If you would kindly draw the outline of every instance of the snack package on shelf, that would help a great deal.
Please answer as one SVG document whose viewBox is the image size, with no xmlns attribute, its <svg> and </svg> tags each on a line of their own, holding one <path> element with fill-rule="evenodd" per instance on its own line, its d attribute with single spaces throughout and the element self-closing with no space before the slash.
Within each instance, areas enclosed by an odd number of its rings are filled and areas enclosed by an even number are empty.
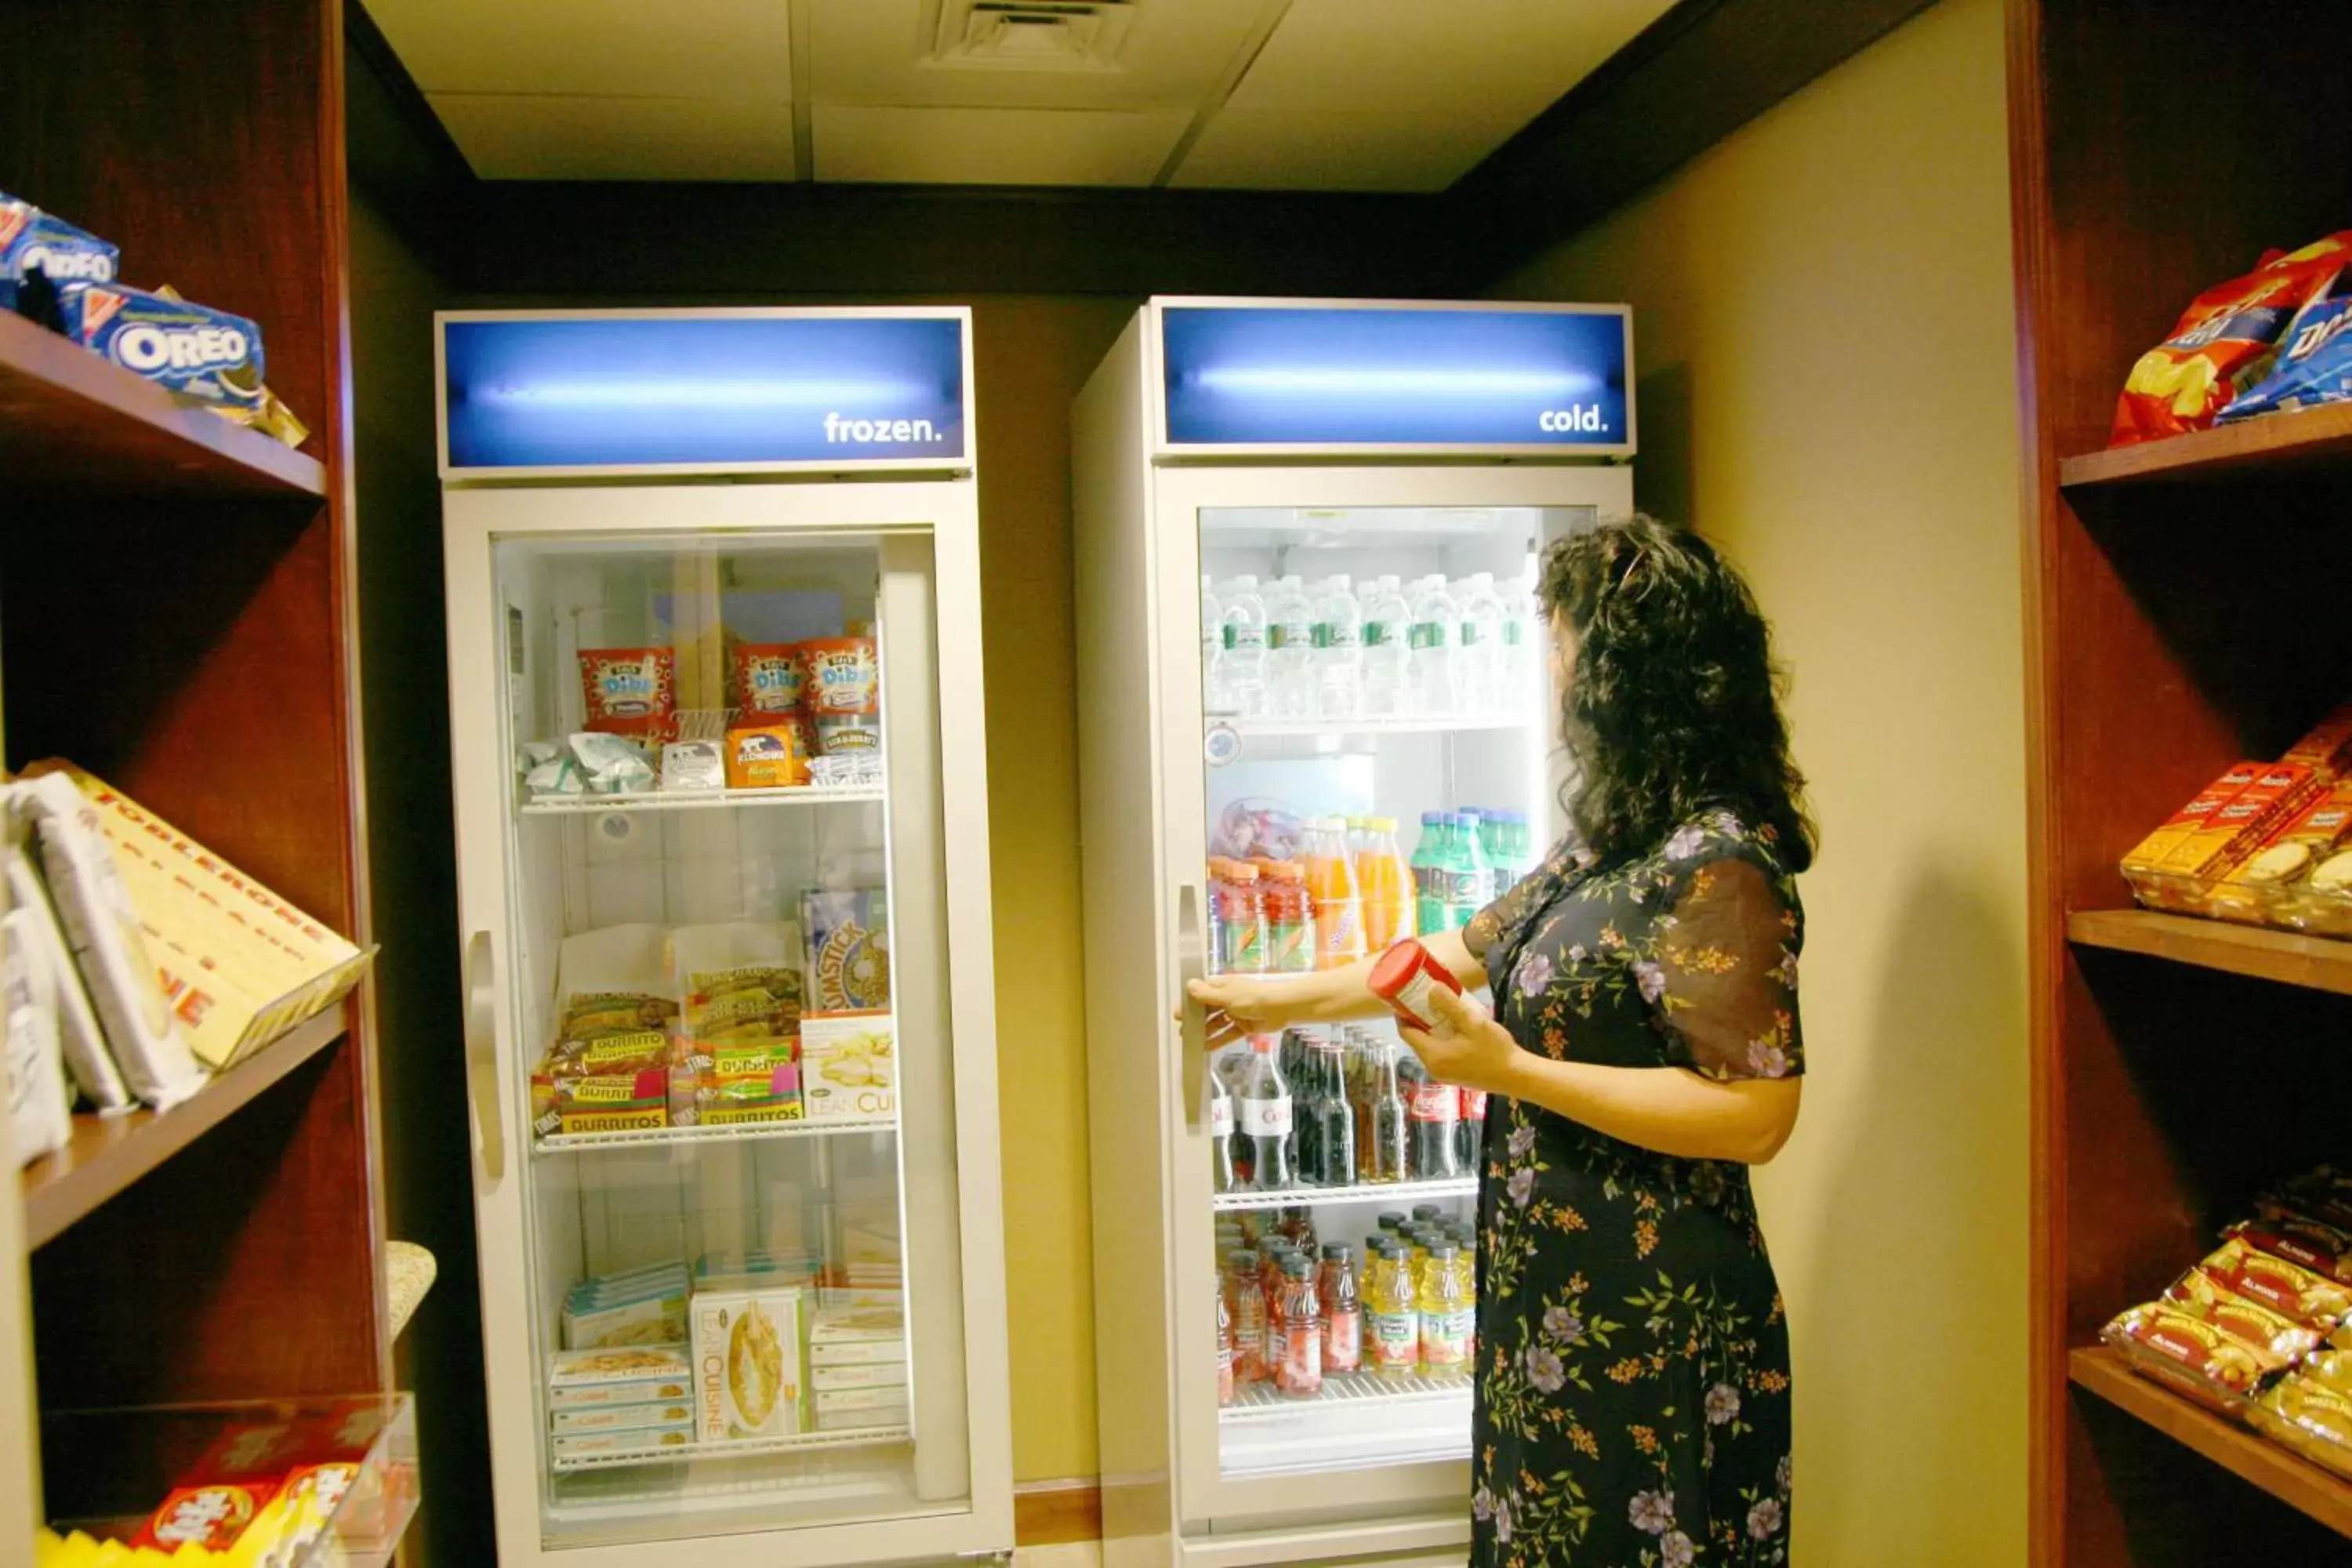
<svg viewBox="0 0 2352 1568">
<path fill-rule="evenodd" d="M 27 814 L 38 836 L 45 882 L 124 1082 L 146 1104 L 159 1110 L 175 1105 L 201 1089 L 206 1078 L 184 1037 L 133 901 L 95 809 L 65 774 L 54 773 L 19 783 L 10 795 L 14 808 Z M 193 991 L 203 980 L 191 974 L 182 984 Z"/>
<path fill-rule="evenodd" d="M 2252 272 L 2208 289 L 2190 303 L 2166 341 L 2147 352 L 2132 366 L 2116 408 L 2110 445 L 2120 446 L 2210 427 L 2226 406 L 2266 374 L 2287 321 L 2343 267 L 2352 245 L 2352 231 L 2346 231 L 2289 254 L 2266 256 Z"/>
<path fill-rule="evenodd" d="M 680 928 L 672 935 L 674 962 L 684 1000 L 686 1068 L 673 1094 L 673 1121 L 678 1125 L 722 1126 L 802 1120 L 803 1109 L 798 1044 L 803 1002 L 801 933 L 793 923 L 738 921 Z"/>
<path fill-rule="evenodd" d="M 727 731 L 724 757 L 726 787 L 738 789 L 794 787 L 809 784 L 811 753 L 803 720 L 789 715 L 761 722 L 738 725 Z"/>
<path fill-rule="evenodd" d="M 69 282 L 109 283 L 119 275 L 120 251 L 116 246 L 5 192 L 0 192 L 0 310 L 16 311 L 27 304 L 25 285 L 35 277 L 47 280 L 53 302 L 55 288 Z"/>
<path fill-rule="evenodd" d="M 2333 1225 L 2296 1212 L 2281 1210 L 2231 1226 L 2224 1235 L 2242 1239 L 2263 1252 L 2342 1284 L 2352 1285 L 2352 1234 Z"/>
<path fill-rule="evenodd" d="M 559 952 L 557 985 L 560 1003 L 551 1045 L 530 1077 L 531 1123 L 534 1135 L 655 1130 L 670 1125 L 673 1071 L 684 1060 L 678 1040 L 678 1013 L 668 978 L 669 932 L 659 925 L 641 923 L 604 928 L 566 938 Z"/>
<path fill-rule="evenodd" d="M 612 1407 L 656 1406 L 693 1397 L 693 1373 L 685 1345 L 679 1344 L 610 1350 L 557 1352 L 550 1358 L 548 1375 L 549 1407 L 551 1413 Z"/>
<path fill-rule="evenodd" d="M 582 648 L 577 655 L 583 686 L 586 731 L 659 742 L 674 738 L 677 701 L 675 650 L 661 647 Z"/>
<path fill-rule="evenodd" d="M 688 1276 L 683 1262 L 674 1261 L 665 1265 L 579 1281 L 567 1294 L 560 1322 L 562 1342 L 565 1350 L 593 1350 L 683 1342 L 688 1331 Z"/>
<path fill-rule="evenodd" d="M 811 889 L 801 896 L 801 917 L 807 945 L 808 1003 L 811 1010 L 835 1012 L 887 1009 L 890 994 L 887 895 L 881 889 Z"/>
<path fill-rule="evenodd" d="M 58 323 L 63 335 L 99 356 L 234 422 L 258 427 L 290 447 L 299 447 L 310 433 L 272 395 L 265 384 L 266 361 L 260 328 L 248 318 L 184 300 L 168 287 L 150 290 L 112 283 L 67 283 L 58 291 Z"/>
<path fill-rule="evenodd" d="M 2228 422 L 2352 399 L 2352 265 L 2340 269 L 2297 311 L 2282 334 L 2278 357 L 2267 374 L 2224 407 L 2218 417 Z"/>
<path fill-rule="evenodd" d="M 7 898 L 16 911 L 27 914 L 37 955 L 48 973 L 63 1055 L 75 1089 L 92 1110 L 101 1116 L 127 1114 L 139 1103 L 123 1082 L 30 852 L 12 837 L 5 850 Z M 15 813 L 0 808 L 0 827 L 14 836 L 26 826 Z"/>
<path fill-rule="evenodd" d="M 2221 1415 L 2238 1416 L 2266 1377 L 2285 1369 L 2293 1358 L 2236 1334 L 2229 1320 L 2218 1321 L 2209 1306 L 2160 1300 L 2130 1309 L 2107 1323 L 2101 1335 L 2131 1369 Z M 2263 1326 L 2257 1317 L 2242 1324 L 2249 1332 L 2260 1333 Z"/>
<path fill-rule="evenodd" d="M 884 1010 L 809 1014 L 803 1017 L 801 1030 L 801 1067 L 807 1117 L 812 1121 L 886 1119 L 896 1113 L 895 1031 L 892 1015 Z"/>
<path fill-rule="evenodd" d="M 2167 1300 L 2204 1302 L 2218 1290 L 2266 1306 L 2287 1321 L 2305 1327 L 2316 1338 L 2333 1331 L 2352 1310 L 2352 1289 L 2327 1275 L 2263 1251 L 2243 1236 L 2232 1236 L 2167 1291 Z"/>
<path fill-rule="evenodd" d="M 2298 905 L 2311 897 L 2310 879 L 2352 836 L 2352 785 L 2338 785 L 2289 818 L 2222 880 L 2210 896 L 2210 912 L 2221 918 L 2244 923 L 2294 925 Z"/>
<path fill-rule="evenodd" d="M 2296 1372 L 2286 1376 L 2250 1406 L 2245 1415 L 2252 1425 L 2267 1437 L 2304 1458 L 2352 1479 L 2352 1395 Z"/>
<path fill-rule="evenodd" d="M 696 1390 L 697 1432 L 703 1442 L 726 1441 L 796 1435 L 803 1430 L 802 1333 L 803 1290 L 788 1288 L 698 1292 L 692 1300 L 693 1355 L 698 1379 Z"/>
<path fill-rule="evenodd" d="M 21 1163 L 64 1148 L 71 1135 L 70 1100 L 62 1057 L 54 983 L 31 910 L 16 909 L 0 917 L 0 1088 L 5 1089 L 14 1149 Z"/>
<path fill-rule="evenodd" d="M 111 850 L 169 1002 L 196 1058 L 214 1070 L 225 1070 L 298 1024 L 336 1005 L 359 982 L 373 955 L 272 892 L 260 882 L 99 778 L 64 763 L 44 762 L 28 770 L 34 788 L 57 792 L 68 784 L 93 811 L 96 826 Z M 114 1055 L 127 1075 L 131 1069 L 119 1045 Z"/>
</svg>

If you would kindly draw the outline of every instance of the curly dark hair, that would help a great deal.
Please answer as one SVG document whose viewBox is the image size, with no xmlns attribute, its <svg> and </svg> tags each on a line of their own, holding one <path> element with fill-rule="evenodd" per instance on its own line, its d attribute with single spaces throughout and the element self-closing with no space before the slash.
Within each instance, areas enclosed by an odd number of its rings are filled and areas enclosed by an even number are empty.
<svg viewBox="0 0 2352 1568">
<path fill-rule="evenodd" d="M 1770 657 L 1769 626 L 1742 576 L 1697 532 L 1637 515 L 1575 533 L 1550 545 L 1543 557 L 1538 596 L 1547 614 L 1563 616 L 1578 641 L 1573 674 L 1562 700 L 1562 738 L 1577 768 L 1564 804 L 1586 846 L 1604 858 L 1645 853 L 1685 824 L 1720 809 L 1772 836 L 1778 858 L 1790 874 L 1811 866 L 1817 840 L 1779 699 L 1781 678 Z"/>
</svg>

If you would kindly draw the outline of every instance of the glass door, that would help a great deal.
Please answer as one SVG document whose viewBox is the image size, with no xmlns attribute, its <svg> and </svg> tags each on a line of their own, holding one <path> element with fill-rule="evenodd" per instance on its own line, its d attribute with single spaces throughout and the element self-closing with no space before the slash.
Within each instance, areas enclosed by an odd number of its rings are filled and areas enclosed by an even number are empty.
<svg viewBox="0 0 2352 1568">
<path fill-rule="evenodd" d="M 561 1548 L 829 1527 L 970 1510 L 972 1495 L 942 885 L 933 538 L 926 530 L 504 536 L 491 545 L 511 784 L 504 824 L 509 1037 L 507 1124 L 517 1132 L 541 1545 Z"/>
<path fill-rule="evenodd" d="M 1198 510 L 1205 964 L 1210 970 L 1298 977 L 1356 961 L 1402 937 L 1460 926 L 1539 858 L 1551 838 L 1552 733 L 1543 631 L 1533 609 L 1533 575 L 1541 545 L 1589 514 L 1580 507 L 1207 507 Z M 1485 1099 L 1433 1079 L 1387 1023 L 1295 1029 L 1226 1049 L 1212 1062 L 1208 1248 L 1234 1375 L 1215 1416 L 1219 1477 L 1239 1482 L 1465 1458 L 1469 1456 L 1475 1234 Z"/>
</svg>

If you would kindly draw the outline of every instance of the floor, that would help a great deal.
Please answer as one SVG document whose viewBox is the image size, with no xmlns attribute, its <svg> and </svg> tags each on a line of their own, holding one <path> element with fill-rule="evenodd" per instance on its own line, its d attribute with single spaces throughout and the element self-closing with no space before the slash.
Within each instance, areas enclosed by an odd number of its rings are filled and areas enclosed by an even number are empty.
<svg viewBox="0 0 2352 1568">
<path fill-rule="evenodd" d="M 1015 1552 L 1015 1568 L 1099 1568 L 1102 1562 L 1099 1546 L 1094 1542 L 1022 1548 Z"/>
</svg>

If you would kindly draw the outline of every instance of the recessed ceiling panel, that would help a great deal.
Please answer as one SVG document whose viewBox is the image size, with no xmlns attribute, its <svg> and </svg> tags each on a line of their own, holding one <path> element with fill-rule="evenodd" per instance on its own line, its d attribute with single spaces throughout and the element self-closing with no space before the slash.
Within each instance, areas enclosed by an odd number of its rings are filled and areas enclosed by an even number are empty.
<svg viewBox="0 0 2352 1568">
<path fill-rule="evenodd" d="M 1230 100 L 1232 109 L 1294 111 L 1433 109 L 1471 112 L 1512 110 L 1524 121 L 1561 95 L 1669 7 L 1672 0 L 1296 0 Z"/>
<path fill-rule="evenodd" d="M 809 70 L 813 98 L 823 104 L 1094 109 L 1195 109 L 1208 94 L 1270 0 L 1132 0 L 1122 16 L 1103 18 L 1093 32 L 1116 38 L 1107 62 L 1076 63 L 1053 40 L 1000 45 L 993 59 L 942 45 L 970 36 L 970 27 L 956 26 L 960 0 L 794 0 L 812 6 Z M 1034 68 L 1021 68 L 1023 49 L 1034 55 Z M 1084 43 L 1074 27 L 1066 43 L 1075 47 Z"/>
<path fill-rule="evenodd" d="M 759 100 L 434 93 L 428 99 L 478 174 L 487 179 L 786 181 L 795 178 L 792 109 L 781 95 Z"/>
<path fill-rule="evenodd" d="M 368 0 L 368 10 L 420 87 L 427 92 L 568 94 L 789 99 L 791 78 L 790 19 L 786 0 Z"/>
<path fill-rule="evenodd" d="M 1089 186 L 1148 184 L 1190 121 L 1182 110 L 1131 113 L 1003 109 L 890 108 L 834 105 L 820 101 L 814 106 L 813 134 L 816 178 L 824 182 Z"/>
<path fill-rule="evenodd" d="M 1170 184 L 1179 187 L 1422 193 L 1444 190 L 1518 128 L 1527 117 L 1511 109 L 1471 109 L 1442 112 L 1269 110 L 1227 108 L 1211 121 Z"/>
</svg>

